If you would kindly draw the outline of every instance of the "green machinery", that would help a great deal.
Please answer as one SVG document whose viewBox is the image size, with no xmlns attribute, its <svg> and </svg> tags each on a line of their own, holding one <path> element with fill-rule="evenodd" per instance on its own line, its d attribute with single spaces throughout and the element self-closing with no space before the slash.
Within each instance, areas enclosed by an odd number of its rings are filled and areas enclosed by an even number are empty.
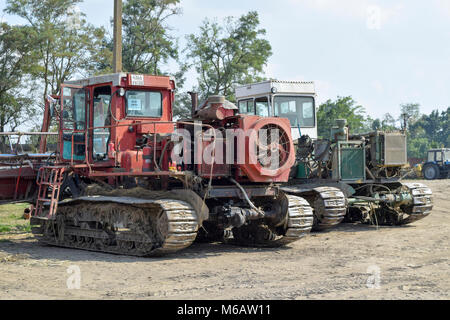
<svg viewBox="0 0 450 320">
<path fill-rule="evenodd" d="M 432 191 L 427 187 L 418 183 L 401 183 L 401 170 L 407 163 L 406 134 L 402 132 L 382 132 L 378 131 L 365 134 L 350 135 L 348 128 L 345 120 L 337 120 L 335 127 L 331 128 L 330 139 L 314 140 L 304 136 L 298 140 L 297 149 L 297 166 L 294 170 L 296 174 L 285 189 L 291 193 L 303 192 L 306 186 L 325 186 L 339 189 L 345 195 L 347 206 L 345 216 L 341 219 L 330 219 L 333 215 L 316 206 L 315 214 L 317 222 L 322 228 L 334 226 L 344 219 L 352 222 L 357 221 L 382 225 L 403 225 L 422 219 L 430 214 L 432 209 Z"/>
</svg>

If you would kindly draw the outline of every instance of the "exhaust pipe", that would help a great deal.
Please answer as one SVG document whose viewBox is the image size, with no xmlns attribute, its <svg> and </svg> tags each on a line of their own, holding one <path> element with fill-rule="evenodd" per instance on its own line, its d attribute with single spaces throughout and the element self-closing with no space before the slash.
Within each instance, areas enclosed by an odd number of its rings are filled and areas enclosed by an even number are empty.
<svg viewBox="0 0 450 320">
<path fill-rule="evenodd" d="M 190 93 L 191 99 L 191 106 L 192 104 L 191 111 L 191 116 L 194 117 L 196 110 L 197 112 L 198 104 L 198 93 L 196 92 L 188 92 L 189 95 Z"/>
</svg>

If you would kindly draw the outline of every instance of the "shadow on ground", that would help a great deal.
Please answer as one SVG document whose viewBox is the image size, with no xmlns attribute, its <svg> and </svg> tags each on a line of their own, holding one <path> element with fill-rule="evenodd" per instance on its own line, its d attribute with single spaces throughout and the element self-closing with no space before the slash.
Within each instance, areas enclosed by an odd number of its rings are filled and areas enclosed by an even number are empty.
<svg viewBox="0 0 450 320">
<path fill-rule="evenodd" d="M 144 258 L 86 251 L 82 250 L 62 248 L 43 244 L 34 239 L 32 235 L 24 235 L 17 237 L 14 236 L 10 239 L 0 239 L 0 259 L 2 251 L 8 255 L 28 255 L 31 259 L 42 260 L 51 260 L 77 262 L 82 261 L 93 261 L 119 263 L 128 262 L 148 262 L 148 263 L 174 260 L 187 259 L 191 260 L 200 259 L 232 253 L 254 254 L 264 252 L 274 253 L 292 249 L 288 246 L 279 248 L 262 248 L 242 247 L 228 244 L 216 243 L 196 243 L 190 247 L 177 253 L 163 257 L 154 257 Z M 335 232 L 362 233 L 360 232 L 374 232 L 384 229 L 409 228 L 414 228 L 414 226 L 391 227 L 383 226 L 378 227 L 369 225 L 359 224 L 342 224 L 334 228 L 328 230 L 317 232 L 313 232 L 311 236 L 318 237 Z M 299 241 L 308 241 L 307 237 Z"/>
<path fill-rule="evenodd" d="M 288 246 L 280 248 L 260 248 L 242 247 L 228 244 L 216 243 L 195 243 L 190 247 L 177 253 L 162 257 L 150 257 L 146 258 L 118 255 L 81 250 L 57 247 L 40 243 L 31 235 L 18 239 L 6 239 L 0 240 L 0 263 L 1 261 L 1 253 L 5 253 L 8 255 L 26 255 L 35 260 L 54 260 L 75 262 L 84 261 L 113 262 L 111 263 L 156 262 L 186 259 L 192 260 L 195 259 L 201 259 L 231 253 L 240 253 L 249 254 L 265 252 L 277 252 L 292 249 Z"/>
</svg>

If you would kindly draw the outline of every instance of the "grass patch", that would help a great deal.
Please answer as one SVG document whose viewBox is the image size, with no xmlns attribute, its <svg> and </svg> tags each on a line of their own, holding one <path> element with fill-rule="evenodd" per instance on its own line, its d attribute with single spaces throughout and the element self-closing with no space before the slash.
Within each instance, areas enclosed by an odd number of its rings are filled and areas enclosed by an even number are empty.
<svg viewBox="0 0 450 320">
<path fill-rule="evenodd" d="M 0 233 L 21 232 L 31 232 L 31 227 L 28 220 L 25 220 L 22 218 L 25 207 L 26 209 L 29 205 L 27 204 L 11 204 L 5 205 L 0 206 Z"/>
</svg>

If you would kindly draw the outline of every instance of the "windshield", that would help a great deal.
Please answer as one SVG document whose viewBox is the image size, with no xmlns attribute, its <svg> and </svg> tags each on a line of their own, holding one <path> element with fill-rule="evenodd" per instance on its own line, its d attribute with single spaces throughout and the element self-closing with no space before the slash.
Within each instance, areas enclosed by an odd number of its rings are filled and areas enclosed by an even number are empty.
<svg viewBox="0 0 450 320">
<path fill-rule="evenodd" d="M 275 96 L 274 101 L 274 108 L 275 116 L 289 119 L 292 127 L 315 127 L 315 120 L 314 99 L 311 97 L 279 96 Z"/>
<path fill-rule="evenodd" d="M 149 117 L 158 118 L 162 116 L 162 95 L 160 92 L 148 91 L 127 91 L 126 95 L 127 107 L 127 115 L 134 117 Z"/>
<path fill-rule="evenodd" d="M 448 150 L 444 152 L 444 161 L 450 161 L 450 150 Z"/>
<path fill-rule="evenodd" d="M 239 101 L 239 113 L 245 115 L 257 115 L 263 117 L 269 117 L 269 101 L 268 97 L 261 97 L 255 99 Z"/>
</svg>

